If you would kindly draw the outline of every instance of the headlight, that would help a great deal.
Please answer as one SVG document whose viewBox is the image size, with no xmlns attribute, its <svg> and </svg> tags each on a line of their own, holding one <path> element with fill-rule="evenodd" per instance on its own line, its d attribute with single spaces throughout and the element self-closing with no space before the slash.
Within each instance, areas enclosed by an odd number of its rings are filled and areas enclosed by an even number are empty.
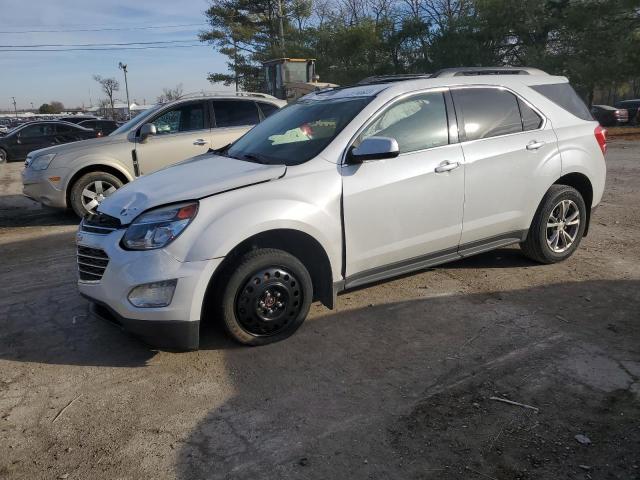
<svg viewBox="0 0 640 480">
<path fill-rule="evenodd" d="M 147 250 L 161 248 L 167 245 L 180 235 L 196 216 L 198 209 L 198 202 L 189 202 L 160 207 L 143 213 L 136 218 L 127 229 L 122 241 L 124 247 L 131 250 Z"/>
<path fill-rule="evenodd" d="M 48 168 L 51 162 L 56 155 L 55 153 L 49 154 L 41 155 L 31 159 L 31 162 L 27 165 L 34 170 L 44 170 Z M 26 160 L 29 161 L 29 159 Z"/>
</svg>

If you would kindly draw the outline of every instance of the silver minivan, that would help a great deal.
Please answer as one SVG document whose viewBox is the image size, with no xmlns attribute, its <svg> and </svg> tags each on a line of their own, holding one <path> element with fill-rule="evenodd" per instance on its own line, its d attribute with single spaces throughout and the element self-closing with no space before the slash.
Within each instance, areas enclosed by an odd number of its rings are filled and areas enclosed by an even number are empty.
<svg viewBox="0 0 640 480">
<path fill-rule="evenodd" d="M 106 137 L 46 148 L 28 153 L 22 177 L 24 194 L 46 206 L 61 208 L 71 208 L 80 216 L 94 212 L 97 206 L 120 187 L 136 178 L 189 158 L 226 145 L 234 141 L 255 125 L 287 103 L 263 93 L 235 93 L 190 95 L 171 102 L 157 105 L 130 120 Z"/>
</svg>

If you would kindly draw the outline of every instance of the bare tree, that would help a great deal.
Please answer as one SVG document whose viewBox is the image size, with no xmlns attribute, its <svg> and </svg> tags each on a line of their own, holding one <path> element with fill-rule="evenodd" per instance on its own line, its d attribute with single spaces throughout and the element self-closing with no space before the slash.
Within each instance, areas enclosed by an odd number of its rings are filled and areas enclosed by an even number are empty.
<svg viewBox="0 0 640 480">
<path fill-rule="evenodd" d="M 107 97 L 111 108 L 111 115 L 112 119 L 115 119 L 114 96 L 115 92 L 119 91 L 120 86 L 118 81 L 114 78 L 105 78 L 99 75 L 93 75 L 94 80 L 100 84 L 103 91 Z"/>
<path fill-rule="evenodd" d="M 163 88 L 163 93 L 157 97 L 157 102 L 162 103 L 167 102 L 179 99 L 183 93 L 183 84 L 181 83 L 172 88 Z"/>
</svg>

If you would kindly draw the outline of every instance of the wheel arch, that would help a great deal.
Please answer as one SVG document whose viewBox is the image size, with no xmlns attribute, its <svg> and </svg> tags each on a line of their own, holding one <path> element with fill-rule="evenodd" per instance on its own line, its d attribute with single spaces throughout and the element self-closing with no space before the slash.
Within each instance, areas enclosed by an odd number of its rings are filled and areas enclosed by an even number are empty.
<svg viewBox="0 0 640 480">
<path fill-rule="evenodd" d="M 270 248 L 282 250 L 294 256 L 305 265 L 311 277 L 314 291 L 313 300 L 318 300 L 330 309 L 334 308 L 335 298 L 333 286 L 331 264 L 327 253 L 320 242 L 307 233 L 299 230 L 284 228 L 279 228 L 258 233 L 244 240 L 238 244 L 226 255 L 224 260 L 213 274 L 206 289 L 202 307 L 203 311 L 201 316 L 204 320 L 207 316 L 205 309 L 210 307 L 217 291 L 221 287 L 220 282 L 225 273 L 241 255 L 258 248 Z"/>
<path fill-rule="evenodd" d="M 564 175 L 554 182 L 553 184 L 566 185 L 576 189 L 580 193 L 584 200 L 586 208 L 586 223 L 583 236 L 587 236 L 589 230 L 591 215 L 591 211 L 593 199 L 593 185 L 587 176 L 578 172 L 572 172 Z"/>
<path fill-rule="evenodd" d="M 71 191 L 76 181 L 85 174 L 93 172 L 101 172 L 108 173 L 115 176 L 123 182 L 123 184 L 129 183 L 132 180 L 126 172 L 112 165 L 104 163 L 99 163 L 95 164 L 92 164 L 79 169 L 73 174 L 67 183 L 65 191 L 65 197 L 67 206 L 70 206 L 70 201 Z"/>
</svg>

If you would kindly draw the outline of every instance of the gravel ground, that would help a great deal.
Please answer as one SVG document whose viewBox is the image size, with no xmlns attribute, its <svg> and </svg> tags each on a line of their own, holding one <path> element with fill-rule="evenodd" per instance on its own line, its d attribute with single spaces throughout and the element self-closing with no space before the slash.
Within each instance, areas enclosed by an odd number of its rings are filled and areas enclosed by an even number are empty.
<svg viewBox="0 0 640 480">
<path fill-rule="evenodd" d="M 259 348 L 239 348 L 213 328 L 205 332 L 201 351 L 180 354 L 152 350 L 92 316 L 75 289 L 74 236 L 77 220 L 69 214 L 45 210 L 20 195 L 19 164 L 0 165 L 0 416 L 0 478 L 23 479 L 257 478 L 354 479 L 640 479 L 640 143 L 617 141 L 610 146 L 606 195 L 578 252 L 565 263 L 549 266 L 535 265 L 520 256 L 517 248 L 502 249 L 340 296 L 336 312 L 314 304 L 309 321 L 286 342 Z M 491 399 L 504 398 L 536 408 L 527 408 Z"/>
</svg>

